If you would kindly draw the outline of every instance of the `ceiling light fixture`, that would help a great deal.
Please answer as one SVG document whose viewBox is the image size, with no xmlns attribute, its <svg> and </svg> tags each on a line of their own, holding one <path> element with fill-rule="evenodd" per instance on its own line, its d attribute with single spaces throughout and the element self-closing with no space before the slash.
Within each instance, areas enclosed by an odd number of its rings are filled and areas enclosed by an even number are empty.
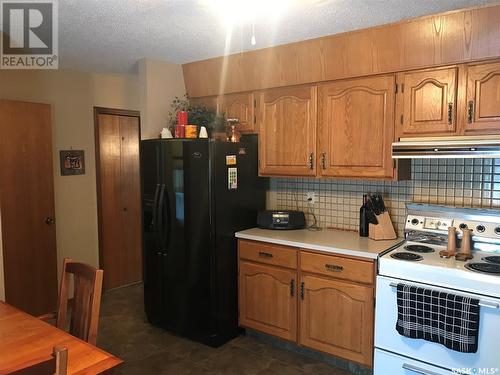
<svg viewBox="0 0 500 375">
<path fill-rule="evenodd" d="M 255 30 L 255 26 L 253 21 L 252 24 L 252 28 L 251 45 L 254 46 L 256 45 Z"/>
</svg>

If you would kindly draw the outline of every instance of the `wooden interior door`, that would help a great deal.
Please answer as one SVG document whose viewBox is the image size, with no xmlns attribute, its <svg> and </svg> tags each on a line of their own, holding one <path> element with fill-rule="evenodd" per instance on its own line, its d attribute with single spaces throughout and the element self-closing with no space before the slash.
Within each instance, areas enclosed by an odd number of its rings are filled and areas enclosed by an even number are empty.
<svg viewBox="0 0 500 375">
<path fill-rule="evenodd" d="M 316 176 L 316 137 L 317 115 L 317 86 L 300 86 L 266 90 L 259 94 L 259 112 L 257 116 L 259 127 L 259 171 L 261 175 L 296 176 Z"/>
<path fill-rule="evenodd" d="M 224 113 L 227 119 L 238 119 L 240 123 L 238 129 L 242 133 L 256 133 L 255 118 L 255 105 L 256 105 L 253 93 L 240 93 L 236 94 L 229 94 L 220 96 L 218 100 L 218 113 Z"/>
<path fill-rule="evenodd" d="M 466 91 L 467 105 L 465 132 L 470 133 L 477 132 L 484 133 L 496 134 L 500 133 L 500 62 L 496 63 L 470 66 L 467 69 L 467 87 Z"/>
<path fill-rule="evenodd" d="M 374 311 L 373 288 L 346 282 L 306 275 L 300 278 L 302 292 L 299 310 L 300 321 L 299 344 L 328 353 L 363 364 L 371 366 L 372 362 L 373 342 Z"/>
<path fill-rule="evenodd" d="M 457 132 L 456 110 L 457 100 L 457 68 L 450 68 L 446 69 L 441 69 L 422 71 L 403 73 L 401 90 L 402 100 L 402 127 L 401 136 L 412 135 L 452 135 Z"/>
<path fill-rule="evenodd" d="M 6 302 L 31 314 L 38 315 L 55 310 L 58 292 L 55 217 L 53 181 L 51 114 L 50 105 L 44 104 L 0 100 L 0 207 L 2 219 L 2 235 Z"/>
<path fill-rule="evenodd" d="M 110 289 L 133 283 L 142 280 L 140 185 L 139 159 L 140 121 L 137 113 L 130 111 L 117 111 L 101 109 L 96 109 L 96 139 L 98 183 L 99 231 L 100 266 L 104 271 L 104 289 Z"/>
<path fill-rule="evenodd" d="M 240 261 L 239 268 L 239 322 L 242 326 L 254 329 L 292 341 L 296 340 L 297 311 L 296 288 L 296 272 L 275 267 L 256 264 Z"/>
<path fill-rule="evenodd" d="M 391 148 L 394 137 L 395 77 L 390 75 L 336 82 L 320 85 L 319 102 L 320 124 L 320 172 L 322 176 L 341 177 L 377 178 L 394 178 L 394 168 L 391 156 Z"/>
</svg>

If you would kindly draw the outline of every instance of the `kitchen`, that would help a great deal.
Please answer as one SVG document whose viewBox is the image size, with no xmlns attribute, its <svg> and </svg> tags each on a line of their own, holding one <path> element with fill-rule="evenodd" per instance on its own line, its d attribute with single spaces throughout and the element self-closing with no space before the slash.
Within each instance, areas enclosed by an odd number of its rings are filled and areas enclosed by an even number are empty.
<svg viewBox="0 0 500 375">
<path fill-rule="evenodd" d="M 53 229 L 58 248 L 49 289 L 54 291 L 63 258 L 71 258 L 104 269 L 104 289 L 97 346 L 125 361 L 116 371 L 152 373 L 266 372 L 273 373 L 311 372 L 369 374 L 432 374 L 498 372 L 500 365 L 494 351 L 500 334 L 500 281 L 498 274 L 500 187 L 500 80 L 500 6 L 470 1 L 460 5 L 444 1 L 422 5 L 421 13 L 361 25 L 266 45 L 265 26 L 255 20 L 232 26 L 242 34 L 231 51 L 194 58 L 177 58 L 181 65 L 145 59 L 139 61 L 137 74 L 92 73 L 65 70 L 79 65 L 67 63 L 59 72 L 0 71 L 4 112 L 15 101 L 49 103 L 54 114 L 52 164 L 59 166 L 59 152 L 66 149 L 74 159 L 81 148 L 86 153 L 86 170 L 65 177 L 54 168 L 56 212 L 44 222 Z M 3 263 L 6 303 L 31 312 L 13 297 L 21 282 L 14 274 L 11 212 L 16 210 L 6 188 L 2 197 Z M 345 9 L 333 1 L 313 5 L 319 23 L 322 12 L 363 12 L 355 6 Z M 76 121 L 61 109 L 72 99 L 71 86 L 80 88 L 80 97 L 70 103 L 81 115 Z M 296 3 L 282 17 L 298 17 L 304 4 Z M 426 316 L 437 303 L 444 318 Z M 4 177 L 10 179 L 12 166 L 4 156 Z M 366 0 L 366 9 L 391 6 Z M 62 14 L 70 15 L 70 9 L 61 5 L 60 23 L 67 27 Z M 191 122 L 201 113 L 211 118 L 210 122 Z M 69 199 L 70 190 L 83 198 L 79 203 Z M 456 317 L 470 308 L 475 318 Z M 161 357 L 174 348 L 171 359 L 162 364 Z M 403 1 L 393 6 L 413 14 Z M 116 177 L 117 164 L 129 166 Z M 244 354 L 257 359 L 244 364 Z M 128 311 L 134 311 L 136 319 L 132 325 Z M 76 208 L 84 215 L 79 218 L 72 214 Z M 225 3 L 227 12 L 237 9 Z M 1 117 L 4 125 L 13 117 Z M 452 298 L 455 308 L 446 307 Z M 200 358 L 190 358 L 198 350 Z"/>
</svg>

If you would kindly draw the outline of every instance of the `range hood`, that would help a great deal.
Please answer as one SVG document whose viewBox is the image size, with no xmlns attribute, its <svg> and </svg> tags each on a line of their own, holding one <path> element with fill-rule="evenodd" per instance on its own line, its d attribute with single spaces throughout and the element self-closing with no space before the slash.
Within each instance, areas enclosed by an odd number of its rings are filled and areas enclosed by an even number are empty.
<svg viewBox="0 0 500 375">
<path fill-rule="evenodd" d="M 443 137 L 401 138 L 399 142 L 392 143 L 392 159 L 399 159 L 430 158 L 495 158 L 500 157 L 500 135 L 492 136 L 465 136 Z"/>
</svg>

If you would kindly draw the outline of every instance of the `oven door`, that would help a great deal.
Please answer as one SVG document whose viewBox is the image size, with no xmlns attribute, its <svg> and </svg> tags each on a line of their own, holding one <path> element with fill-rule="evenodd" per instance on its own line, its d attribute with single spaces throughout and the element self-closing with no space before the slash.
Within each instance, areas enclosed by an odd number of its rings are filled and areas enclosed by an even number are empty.
<svg viewBox="0 0 500 375">
<path fill-rule="evenodd" d="M 489 305 L 480 307 L 479 333 L 478 340 L 478 349 L 476 353 L 463 353 L 451 350 L 440 344 L 431 342 L 421 339 L 412 339 L 401 335 L 396 331 L 397 311 L 396 289 L 395 285 L 399 282 L 445 292 L 478 298 L 477 296 L 455 290 L 449 289 L 382 276 L 377 276 L 375 330 L 375 347 L 447 369 L 458 371 L 458 369 L 497 369 L 495 373 L 500 373 L 500 358 L 498 351 L 500 340 L 500 299 L 480 296 L 481 302 Z M 375 360 L 375 370 L 377 365 Z"/>
</svg>

